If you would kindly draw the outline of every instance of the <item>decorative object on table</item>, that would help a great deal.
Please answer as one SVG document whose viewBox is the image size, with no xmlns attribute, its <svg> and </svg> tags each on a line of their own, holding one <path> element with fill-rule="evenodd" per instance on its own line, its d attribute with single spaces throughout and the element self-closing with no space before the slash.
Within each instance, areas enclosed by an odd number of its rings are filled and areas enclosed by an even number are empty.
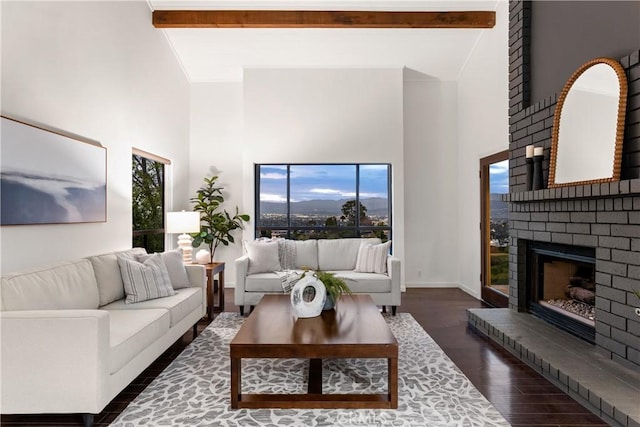
<svg viewBox="0 0 640 427">
<path fill-rule="evenodd" d="M 178 245 L 182 253 L 184 263 L 192 263 L 192 237 L 188 233 L 193 233 L 200 230 L 200 214 L 197 212 L 188 212 L 184 211 L 178 212 L 167 212 L 166 232 L 170 234 L 176 234 L 181 233 L 178 239 Z"/>
<path fill-rule="evenodd" d="M 325 310 L 329 310 L 334 309 L 337 302 L 343 294 L 347 294 L 351 295 L 352 293 L 350 289 L 343 278 L 336 277 L 334 273 L 322 271 L 319 270 L 312 273 L 312 277 L 315 277 L 323 283 L 325 287 L 327 296 L 325 304 L 323 308 Z M 310 270 L 305 270 L 302 277 L 306 277 Z"/>
<path fill-rule="evenodd" d="M 324 284 L 317 278 L 311 275 L 307 275 L 299 280 L 293 287 L 290 296 L 292 307 L 295 315 L 299 318 L 307 318 L 319 316 L 323 310 L 327 296 L 327 291 Z"/>
<path fill-rule="evenodd" d="M 196 254 L 196 262 L 199 264 L 204 264 L 202 265 L 209 264 L 211 261 L 211 256 L 210 252 L 206 249 L 200 249 Z"/>
<path fill-rule="evenodd" d="M 538 190 L 543 188 L 542 167 L 542 161 L 544 157 L 543 152 L 543 147 L 534 147 L 533 164 L 533 175 L 532 190 Z"/>
<path fill-rule="evenodd" d="M 106 222 L 106 148 L 94 141 L 47 130 L 2 116 L 1 123 L 2 154 L 0 165 L 2 172 L 0 179 L 0 202 L 3 206 L 0 217 L 0 225 L 51 224 L 101 222 Z"/>
<path fill-rule="evenodd" d="M 250 221 L 250 216 L 246 214 L 240 214 L 237 205 L 235 209 L 235 213 L 232 217 L 227 210 L 221 209 L 221 206 L 224 202 L 224 197 L 222 193 L 223 187 L 215 186 L 219 176 L 213 176 L 209 178 L 204 178 L 205 184 L 196 193 L 196 197 L 191 198 L 189 202 L 194 203 L 193 210 L 201 214 L 199 230 L 195 230 L 198 234 L 193 234 L 193 245 L 197 247 L 204 243 L 208 245 L 211 256 L 214 260 L 216 248 L 221 244 L 227 246 L 235 241 L 231 233 L 235 230 L 243 228 L 243 222 Z"/>
<path fill-rule="evenodd" d="M 534 149 L 534 145 L 526 145 L 526 156 L 525 160 L 526 162 L 526 191 L 531 191 L 533 184 L 533 171 L 534 167 L 533 163 Z"/>
</svg>

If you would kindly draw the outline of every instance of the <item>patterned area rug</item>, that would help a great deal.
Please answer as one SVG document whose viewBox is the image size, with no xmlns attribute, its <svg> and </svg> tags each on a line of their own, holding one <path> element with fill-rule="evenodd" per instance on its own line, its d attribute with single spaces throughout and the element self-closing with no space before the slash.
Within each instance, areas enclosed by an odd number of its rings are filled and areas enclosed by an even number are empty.
<svg viewBox="0 0 640 427">
<path fill-rule="evenodd" d="M 384 315 L 399 344 L 399 405 L 397 410 L 303 409 L 251 409 L 231 410 L 230 405 L 230 375 L 229 344 L 244 320 L 238 313 L 222 313 L 129 405 L 111 425 L 115 427 L 158 426 L 431 426 L 510 426 L 503 417 L 481 394 L 428 335 L 410 314 L 400 313 L 396 316 Z M 242 374 L 242 392 L 305 393 L 309 362 L 299 359 L 243 359 Z M 385 359 L 336 359 L 323 362 L 323 393 L 384 393 L 387 389 L 387 365 Z"/>
</svg>

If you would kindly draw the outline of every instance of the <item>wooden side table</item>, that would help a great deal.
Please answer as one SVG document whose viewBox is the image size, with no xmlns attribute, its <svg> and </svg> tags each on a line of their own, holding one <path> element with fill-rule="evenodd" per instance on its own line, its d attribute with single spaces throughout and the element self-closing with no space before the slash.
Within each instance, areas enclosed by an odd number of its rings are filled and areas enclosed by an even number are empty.
<svg viewBox="0 0 640 427">
<path fill-rule="evenodd" d="M 214 262 L 205 265 L 207 280 L 207 314 L 209 319 L 212 320 L 212 315 L 215 309 L 219 309 L 219 312 L 224 311 L 224 278 L 225 262 Z M 215 306 L 213 298 L 214 294 L 214 284 L 213 280 L 215 275 L 218 275 L 218 307 Z"/>
</svg>

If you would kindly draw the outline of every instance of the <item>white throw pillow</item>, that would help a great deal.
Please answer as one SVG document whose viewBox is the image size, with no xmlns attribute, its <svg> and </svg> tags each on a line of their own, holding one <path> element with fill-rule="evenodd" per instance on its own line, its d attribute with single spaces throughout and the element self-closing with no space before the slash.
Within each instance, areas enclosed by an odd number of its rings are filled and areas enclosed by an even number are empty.
<svg viewBox="0 0 640 427">
<path fill-rule="evenodd" d="M 281 271 L 282 269 L 279 262 L 278 243 L 277 241 L 248 241 L 245 245 L 249 259 L 248 274 L 263 273 L 268 272 Z"/>
<path fill-rule="evenodd" d="M 178 289 L 190 287 L 190 283 L 181 252 L 178 250 L 174 250 L 170 251 L 167 251 L 160 254 L 167 270 L 173 289 Z M 136 256 L 136 260 L 143 263 L 152 255 L 141 255 Z"/>
<path fill-rule="evenodd" d="M 354 271 L 359 272 L 377 273 L 386 274 L 387 272 L 387 258 L 391 244 L 391 240 L 378 245 L 362 244 L 359 249 Z"/>
<path fill-rule="evenodd" d="M 126 296 L 125 303 L 129 304 L 174 295 L 176 295 L 172 287 L 168 272 L 160 254 L 153 254 L 144 263 L 118 256 L 118 264 L 120 268 Z"/>
</svg>

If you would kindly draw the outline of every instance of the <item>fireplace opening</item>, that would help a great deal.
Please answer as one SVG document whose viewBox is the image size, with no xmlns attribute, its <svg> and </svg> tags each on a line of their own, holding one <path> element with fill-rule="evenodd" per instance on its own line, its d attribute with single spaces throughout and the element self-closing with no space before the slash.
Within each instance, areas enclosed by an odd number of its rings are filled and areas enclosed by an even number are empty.
<svg viewBox="0 0 640 427">
<path fill-rule="evenodd" d="M 591 343 L 595 343 L 595 300 L 596 296 L 595 275 L 595 248 L 537 242 L 530 242 L 528 251 L 527 288 L 527 307 L 530 312 L 546 321 Z"/>
</svg>

